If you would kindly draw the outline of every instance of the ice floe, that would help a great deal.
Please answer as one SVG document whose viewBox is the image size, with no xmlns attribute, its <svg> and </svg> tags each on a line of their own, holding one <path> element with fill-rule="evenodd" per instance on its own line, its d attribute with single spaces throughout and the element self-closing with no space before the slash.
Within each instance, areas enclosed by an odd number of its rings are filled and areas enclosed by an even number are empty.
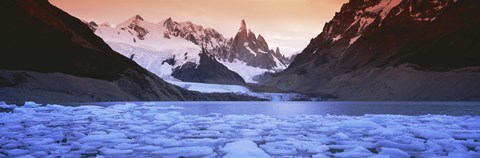
<svg viewBox="0 0 480 158">
<path fill-rule="evenodd" d="M 106 107 L 94 106 L 83 106 L 69 107 L 58 105 L 44 105 L 28 102 L 22 106 L 15 106 L 0 102 L 1 108 L 9 108 L 14 110 L 0 112 L 0 157 L 134 157 L 319 157 L 400 157 L 480 157 L 480 116 L 462 116 L 428 115 L 417 116 L 387 115 L 342 116 L 338 115 L 290 115 L 286 116 L 252 115 L 226 115 L 219 113 L 204 115 L 185 115 L 181 113 L 185 107 L 159 107 L 149 103 L 143 104 L 120 104 Z"/>
</svg>

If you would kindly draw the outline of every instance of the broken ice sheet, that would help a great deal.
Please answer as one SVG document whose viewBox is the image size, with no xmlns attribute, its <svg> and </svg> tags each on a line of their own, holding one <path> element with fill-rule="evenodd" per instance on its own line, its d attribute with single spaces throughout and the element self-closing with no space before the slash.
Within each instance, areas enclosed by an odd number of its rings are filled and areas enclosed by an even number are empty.
<svg viewBox="0 0 480 158">
<path fill-rule="evenodd" d="M 305 157 L 359 157 L 412 157 L 480 157 L 480 116 L 453 116 L 427 115 L 419 116 L 385 115 L 344 116 L 328 115 L 299 115 L 281 116 L 255 115 L 224 115 L 220 113 L 204 115 L 183 115 L 181 109 L 189 107 L 159 107 L 149 104 L 120 104 L 106 107 L 90 106 L 69 107 L 58 105 L 40 106 L 30 101 L 26 106 L 14 106 L 1 103 L 2 107 L 7 107 L 14 110 L 0 113 L 0 157 L 15 157 L 19 156 L 30 157 L 59 156 L 82 157 L 96 156 L 113 157 L 121 156 L 166 157 L 274 157 L 294 156 Z"/>
</svg>

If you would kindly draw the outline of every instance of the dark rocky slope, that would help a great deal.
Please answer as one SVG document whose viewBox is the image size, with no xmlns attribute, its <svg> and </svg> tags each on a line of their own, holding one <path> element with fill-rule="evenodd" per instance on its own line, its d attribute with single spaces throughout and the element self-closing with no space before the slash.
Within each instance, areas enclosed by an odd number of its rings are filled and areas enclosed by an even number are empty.
<svg viewBox="0 0 480 158">
<path fill-rule="evenodd" d="M 278 87 L 282 89 L 320 95 L 325 94 L 333 94 L 341 100 L 480 100 L 480 37 L 480 1 L 470 0 L 448 0 L 426 1 L 402 0 L 350 0 L 333 19 L 325 25 L 322 33 L 312 40 L 302 53 L 297 56 L 288 69 L 268 80 L 264 84 Z"/>
<path fill-rule="evenodd" d="M 2 53 L 0 68 L 0 100 L 9 101 L 23 101 L 28 100 L 44 102 L 112 101 L 143 100 L 247 100 L 256 98 L 237 96 L 227 94 L 217 95 L 212 94 L 206 95 L 196 92 L 191 92 L 169 84 L 136 64 L 129 59 L 115 52 L 89 29 L 84 23 L 53 6 L 46 0 L 10 0 L 0 2 L 0 17 L 2 21 L 0 28 L 3 32 Z"/>
<path fill-rule="evenodd" d="M 181 66 L 177 68 L 173 71 L 172 76 L 180 80 L 188 82 L 212 83 L 227 84 L 236 84 L 238 85 L 245 84 L 245 82 L 241 76 L 234 72 L 228 69 L 228 68 L 217 61 L 214 56 L 209 54 L 204 48 L 200 54 L 200 62 L 198 66 L 194 63 L 188 63 Z"/>
</svg>

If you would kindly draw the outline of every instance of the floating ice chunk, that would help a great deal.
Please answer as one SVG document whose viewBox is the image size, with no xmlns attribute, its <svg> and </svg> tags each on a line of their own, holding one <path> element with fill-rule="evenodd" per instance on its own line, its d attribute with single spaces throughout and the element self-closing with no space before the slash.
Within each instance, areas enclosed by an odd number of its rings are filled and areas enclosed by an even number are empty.
<svg viewBox="0 0 480 158">
<path fill-rule="evenodd" d="M 325 145 L 321 145 L 321 143 L 309 143 L 311 144 L 307 144 L 306 149 L 307 149 L 307 153 L 321 153 L 326 151 L 330 148 L 329 147 Z"/>
<path fill-rule="evenodd" d="M 13 157 L 20 156 L 28 154 L 29 151 L 24 149 L 11 149 L 13 150 L 8 150 L 6 151 L 8 155 L 8 156 Z"/>
<path fill-rule="evenodd" d="M 375 155 L 374 154 L 370 152 L 370 151 L 363 147 L 358 147 L 351 149 L 344 152 L 339 153 L 335 154 L 336 157 L 345 158 L 362 158 L 367 157 Z"/>
<path fill-rule="evenodd" d="M 311 156 L 313 157 L 311 158 L 331 158 L 323 154 L 316 154 Z"/>
<path fill-rule="evenodd" d="M 264 151 L 259 148 L 258 148 L 256 144 L 250 140 L 241 140 L 235 142 L 226 144 L 224 148 L 221 149 L 222 153 L 223 152 L 227 154 L 223 157 L 226 158 L 235 158 L 246 157 L 265 158 L 269 158 L 270 156 L 264 152 Z"/>
<path fill-rule="evenodd" d="M 41 104 L 38 104 L 34 102 L 28 101 L 26 102 L 25 102 L 23 107 L 26 108 L 36 108 L 41 106 Z"/>
<path fill-rule="evenodd" d="M 240 129 L 242 130 L 238 130 L 239 134 L 244 135 L 242 136 L 249 137 L 257 136 L 261 133 L 259 131 L 250 129 Z"/>
<path fill-rule="evenodd" d="M 273 129 L 277 128 L 277 123 L 275 122 L 268 122 L 270 123 L 265 123 L 255 124 L 251 126 L 254 127 L 256 129 L 270 130 Z"/>
<path fill-rule="evenodd" d="M 234 129 L 229 125 L 227 124 L 218 124 L 213 126 L 212 126 L 208 128 L 209 130 L 222 131 L 229 131 Z"/>
<path fill-rule="evenodd" d="M 31 155 L 35 157 L 43 157 L 48 156 L 48 153 L 44 151 L 37 151 L 30 154 Z"/>
<path fill-rule="evenodd" d="M 368 133 L 369 135 L 382 136 L 390 136 L 399 135 L 402 133 L 391 129 L 385 128 L 378 128 L 373 130 L 372 130 Z"/>
<path fill-rule="evenodd" d="M 185 147 L 186 146 L 211 146 L 211 147 L 220 145 L 220 143 L 222 143 L 226 141 L 224 138 L 216 139 L 208 138 L 205 138 L 201 139 L 183 139 L 182 141 Z"/>
<path fill-rule="evenodd" d="M 234 121 L 248 121 L 249 119 L 249 117 L 244 115 L 227 115 L 223 117 L 225 120 Z"/>
<path fill-rule="evenodd" d="M 157 151 L 151 152 L 154 154 L 167 155 L 171 155 L 174 157 L 194 157 L 205 156 L 213 154 L 213 150 L 211 148 L 203 146 L 195 146 L 191 147 L 181 147 L 169 148 L 165 148 Z"/>
<path fill-rule="evenodd" d="M 55 142 L 55 140 L 50 138 L 43 138 L 45 139 L 40 139 L 35 141 L 34 144 L 37 145 L 44 145 L 49 144 Z"/>
<path fill-rule="evenodd" d="M 461 139 L 476 139 L 480 140 L 480 133 L 466 132 L 464 133 L 457 133 L 452 135 L 453 137 Z"/>
<path fill-rule="evenodd" d="M 422 143 L 417 143 L 401 144 L 393 142 L 386 140 L 381 141 L 377 142 L 377 146 L 384 147 L 395 148 L 400 149 L 404 151 L 421 151 L 425 150 L 425 145 Z"/>
<path fill-rule="evenodd" d="M 182 110 L 186 108 L 182 107 L 179 107 L 172 105 L 168 106 L 170 107 L 158 107 L 159 110 Z"/>
<path fill-rule="evenodd" d="M 139 144 L 122 143 L 119 144 L 114 147 L 117 149 L 126 150 L 124 149 L 129 149 L 139 146 Z"/>
<path fill-rule="evenodd" d="M 193 129 L 189 124 L 185 123 L 180 123 L 176 124 L 172 126 L 167 129 L 169 131 L 175 131 L 177 132 L 184 131 L 188 130 Z"/>
<path fill-rule="evenodd" d="M 416 136 L 428 139 L 448 139 L 453 137 L 450 134 L 443 132 L 439 130 L 424 129 L 420 129 L 416 128 L 414 129 L 412 129 L 412 131 Z"/>
<path fill-rule="evenodd" d="M 469 129 L 476 129 L 480 128 L 480 118 L 470 118 L 470 119 L 463 121 L 465 122 L 460 123 L 461 126 L 466 127 Z"/>
<path fill-rule="evenodd" d="M 149 146 L 142 146 L 133 148 L 133 150 L 146 151 L 152 151 L 161 150 L 162 148 L 157 146 L 153 146 L 147 145 Z"/>
<path fill-rule="evenodd" d="M 295 142 L 283 141 L 279 141 L 277 142 L 269 142 L 259 146 L 263 149 L 268 153 L 270 154 L 277 155 L 293 155 L 297 154 L 296 144 L 293 143 Z"/>
<path fill-rule="evenodd" d="M 105 148 L 101 148 L 100 150 L 103 154 L 108 155 L 123 155 L 133 153 L 133 150 L 125 150 L 117 149 Z"/>
<path fill-rule="evenodd" d="M 369 158 L 392 158 L 390 156 L 382 155 L 376 155 L 368 157 Z"/>
<path fill-rule="evenodd" d="M 407 152 L 394 148 L 387 148 L 383 147 L 379 153 L 379 154 L 383 155 L 387 155 L 391 157 L 398 158 L 410 158 L 410 156 Z"/>
<path fill-rule="evenodd" d="M 123 133 L 109 133 L 111 134 L 94 135 L 88 135 L 84 137 L 79 139 L 78 141 L 81 142 L 87 142 L 102 141 L 106 141 L 116 139 L 120 139 L 128 137 Z"/>
<path fill-rule="evenodd" d="M 172 147 L 181 146 L 182 144 L 182 142 L 175 139 L 165 138 L 158 138 L 156 139 L 147 139 L 144 141 L 148 144 L 156 145 L 160 145 L 166 147 Z"/>
<path fill-rule="evenodd" d="M 24 156 L 15 157 L 18 158 L 37 158 L 31 155 L 22 155 Z"/>
<path fill-rule="evenodd" d="M 378 128 L 381 126 L 371 121 L 367 120 L 347 120 L 349 121 L 344 121 L 342 125 L 343 128 L 360 128 L 373 129 Z"/>
<path fill-rule="evenodd" d="M 170 112 L 164 113 L 160 113 L 155 115 L 155 119 L 163 121 L 174 121 L 183 120 L 183 117 L 180 112 L 172 111 Z"/>
<path fill-rule="evenodd" d="M 130 110 L 135 108 L 139 106 L 133 103 L 126 103 L 124 104 L 119 104 L 113 105 L 109 107 L 110 109 L 125 110 Z"/>
<path fill-rule="evenodd" d="M 109 134 L 107 132 L 103 131 L 91 131 L 93 132 L 89 132 L 88 135 L 104 135 Z"/>
<path fill-rule="evenodd" d="M 9 105 L 2 101 L 0 101 L 0 108 L 11 109 L 13 109 L 17 107 L 14 105 Z"/>
<path fill-rule="evenodd" d="M 341 140 L 345 140 L 349 138 L 350 137 L 345 134 L 341 132 L 340 132 L 338 133 L 337 133 L 333 135 L 332 134 L 332 138 L 340 139 Z"/>
<path fill-rule="evenodd" d="M 142 105 L 149 106 L 157 104 L 154 102 L 144 102 Z"/>
</svg>

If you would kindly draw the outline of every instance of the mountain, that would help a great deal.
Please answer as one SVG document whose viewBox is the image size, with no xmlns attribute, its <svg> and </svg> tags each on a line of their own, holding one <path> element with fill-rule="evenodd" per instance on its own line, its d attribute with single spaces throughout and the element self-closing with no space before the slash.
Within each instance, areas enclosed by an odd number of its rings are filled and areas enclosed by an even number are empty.
<svg viewBox="0 0 480 158">
<path fill-rule="evenodd" d="M 207 50 L 203 49 L 201 54 L 199 54 L 200 58 L 199 64 L 198 66 L 194 64 L 188 63 L 174 69 L 172 76 L 183 81 L 190 82 L 211 83 L 232 84 L 244 84 L 245 82 L 243 78 L 236 73 L 231 71 L 224 71 L 229 69 L 218 62 L 213 55 L 210 55 Z"/>
<path fill-rule="evenodd" d="M 241 42 L 242 38 L 228 39 L 213 28 L 206 28 L 188 21 L 184 22 L 176 22 L 171 17 L 158 23 L 153 23 L 145 21 L 141 16 L 137 15 L 130 18 L 126 21 L 114 27 L 104 24 L 99 25 L 94 22 L 86 22 L 89 26 L 97 35 L 101 37 L 115 50 L 128 57 L 133 57 L 133 60 L 162 78 L 170 80 L 194 81 L 187 78 L 177 78 L 171 74 L 178 76 L 193 76 L 200 73 L 212 73 L 197 69 L 200 65 L 202 50 L 205 49 L 208 55 L 203 57 L 211 56 L 215 60 L 206 59 L 203 61 L 208 61 L 213 63 L 203 63 L 211 66 L 218 65 L 221 67 L 215 68 L 221 74 L 228 74 L 237 73 L 243 78 L 232 77 L 236 75 L 219 76 L 209 76 L 209 78 L 200 78 L 196 77 L 195 81 L 200 81 L 209 83 L 236 84 L 243 84 L 245 81 L 250 82 L 254 82 L 253 77 L 268 72 L 272 72 L 278 70 L 285 69 L 288 61 L 280 52 L 277 47 L 277 51 L 269 50 L 268 45 L 262 36 L 256 37 L 251 41 L 247 41 L 242 43 L 242 49 L 236 49 L 237 45 L 231 42 Z M 243 43 L 252 43 L 251 46 L 255 51 L 250 54 L 245 55 L 246 48 Z M 187 67 L 191 70 L 186 71 L 182 71 L 181 67 Z M 255 43 L 261 43 L 261 49 Z M 191 73 L 195 74 L 181 74 L 179 73 Z"/>
<path fill-rule="evenodd" d="M 290 63 L 288 58 L 281 54 L 280 49 L 277 47 L 275 51 L 270 48 L 269 47 L 264 37 L 261 35 L 256 36 L 247 26 L 245 20 L 242 20 L 240 28 L 238 32 L 235 37 L 229 42 L 228 51 L 224 51 L 220 53 L 216 53 L 217 58 L 221 63 L 225 65 L 230 69 L 240 74 L 247 82 L 252 83 L 256 83 L 261 80 L 262 76 L 265 74 L 274 73 L 282 70 L 286 68 Z"/>
<path fill-rule="evenodd" d="M 277 47 L 276 51 L 270 49 L 264 37 L 261 35 L 256 36 L 255 33 L 248 29 L 245 20 L 242 20 L 240 29 L 239 30 L 232 42 L 229 53 L 219 58 L 232 62 L 236 59 L 243 61 L 249 66 L 257 67 L 270 70 L 275 69 L 284 69 L 288 63 L 286 57 L 281 54 L 278 47 Z"/>
<path fill-rule="evenodd" d="M 329 94 L 336 96 L 342 100 L 480 100 L 480 67 L 480 13 L 480 1 L 466 0 L 445 0 L 425 1 L 403 0 L 351 0 L 343 5 L 340 12 L 336 13 L 333 19 L 324 26 L 323 32 L 311 40 L 308 46 L 298 55 L 287 69 L 264 83 L 273 86 L 283 89 L 318 95 Z"/>
<path fill-rule="evenodd" d="M 249 99 L 225 94 L 214 95 L 188 91 L 170 84 L 138 65 L 134 62 L 112 50 L 104 41 L 93 33 L 87 25 L 52 5 L 46 0 L 12 0 L 0 2 L 2 23 L 0 29 L 5 30 L 2 36 L 5 40 L 2 45 L 3 55 L 0 60 L 0 99 L 6 101 L 18 101 L 61 102 L 106 101 L 142 100 L 211 100 L 234 99 Z M 132 27 L 139 32 L 138 37 L 142 37 L 141 28 Z"/>
</svg>

